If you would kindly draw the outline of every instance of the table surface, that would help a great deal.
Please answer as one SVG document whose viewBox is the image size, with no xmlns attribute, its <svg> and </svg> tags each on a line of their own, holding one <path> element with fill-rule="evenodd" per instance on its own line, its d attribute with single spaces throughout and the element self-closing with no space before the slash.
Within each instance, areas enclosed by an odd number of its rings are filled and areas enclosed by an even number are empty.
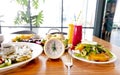
<svg viewBox="0 0 120 75">
<path fill-rule="evenodd" d="M 67 68 L 64 64 L 64 62 L 63 64 L 64 58 L 63 60 L 64 54 L 61 58 L 53 60 L 48 58 L 44 53 L 44 51 L 40 56 L 26 64 L 26 65 L 13 69 L 10 70 L 5 72 L 0 73 L 0 75 L 67 75 Z M 105 41 L 94 36 L 93 39 L 93 41 L 95 41 L 112 51 L 117 57 L 117 59 L 114 63 L 104 64 L 93 64 L 81 61 L 73 58 L 73 66 L 71 68 L 71 75 L 120 75 L 120 48 Z"/>
</svg>

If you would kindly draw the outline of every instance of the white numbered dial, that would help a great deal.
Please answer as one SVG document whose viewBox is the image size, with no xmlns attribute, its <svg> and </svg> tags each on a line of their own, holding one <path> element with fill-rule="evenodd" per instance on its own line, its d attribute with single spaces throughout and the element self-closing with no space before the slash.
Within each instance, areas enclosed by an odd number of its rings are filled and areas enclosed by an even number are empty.
<svg viewBox="0 0 120 75">
<path fill-rule="evenodd" d="M 56 59 L 63 55 L 63 54 L 65 50 L 65 48 L 63 42 L 58 39 L 54 38 L 53 38 L 49 40 L 45 43 L 44 47 L 44 51 L 45 53 L 49 58 Z"/>
</svg>

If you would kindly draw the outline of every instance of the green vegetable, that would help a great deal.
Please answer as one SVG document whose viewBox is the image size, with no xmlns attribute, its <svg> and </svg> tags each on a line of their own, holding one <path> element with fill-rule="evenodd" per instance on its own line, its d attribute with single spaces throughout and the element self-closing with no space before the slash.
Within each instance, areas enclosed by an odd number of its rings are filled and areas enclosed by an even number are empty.
<svg viewBox="0 0 120 75">
<path fill-rule="evenodd" d="M 12 63 L 11 59 L 6 59 L 5 61 L 5 65 L 8 66 L 12 64 Z"/>
<path fill-rule="evenodd" d="M 0 63 L 0 68 L 4 68 L 3 67 L 11 65 L 12 63 L 11 59 L 5 59 L 5 62 L 1 64 Z"/>
<path fill-rule="evenodd" d="M 5 63 L 1 63 L 3 64 L 0 64 L 0 68 L 4 67 L 5 65 Z"/>
<path fill-rule="evenodd" d="M 82 57 L 81 54 L 77 53 L 73 54 L 77 57 Z"/>
<path fill-rule="evenodd" d="M 87 55 L 87 51 L 83 50 L 82 50 L 81 54 L 80 52 L 81 56 L 86 56 Z"/>
<path fill-rule="evenodd" d="M 21 42 L 22 40 L 22 39 L 18 37 L 19 38 L 16 38 L 17 43 L 18 42 Z"/>
<path fill-rule="evenodd" d="M 64 46 L 67 47 L 68 45 L 68 39 L 64 39 L 66 40 L 63 40 Z"/>
<path fill-rule="evenodd" d="M 112 59 L 113 56 L 109 50 L 105 49 L 105 51 Z"/>
</svg>

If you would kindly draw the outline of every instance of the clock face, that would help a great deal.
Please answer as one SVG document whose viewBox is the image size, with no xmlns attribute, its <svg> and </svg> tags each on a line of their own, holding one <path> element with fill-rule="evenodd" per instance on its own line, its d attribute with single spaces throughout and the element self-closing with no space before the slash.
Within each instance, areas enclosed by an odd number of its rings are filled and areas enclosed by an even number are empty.
<svg viewBox="0 0 120 75">
<path fill-rule="evenodd" d="M 54 38 L 55 39 L 51 39 L 46 42 L 44 46 L 44 51 L 45 53 L 49 58 L 56 59 L 63 55 L 63 54 L 65 50 L 64 43 L 63 45 L 62 41 L 59 40 Z"/>
</svg>

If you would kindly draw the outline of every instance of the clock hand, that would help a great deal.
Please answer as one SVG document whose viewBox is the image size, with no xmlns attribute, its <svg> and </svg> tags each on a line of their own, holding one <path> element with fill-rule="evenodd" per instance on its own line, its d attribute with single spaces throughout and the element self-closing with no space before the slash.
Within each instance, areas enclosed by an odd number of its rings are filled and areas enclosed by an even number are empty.
<svg viewBox="0 0 120 75">
<path fill-rule="evenodd" d="M 56 51 L 56 45 L 54 41 L 54 47 Z"/>
<path fill-rule="evenodd" d="M 52 46 L 52 50 L 55 51 L 56 50 L 56 46 L 55 41 Z"/>
</svg>

